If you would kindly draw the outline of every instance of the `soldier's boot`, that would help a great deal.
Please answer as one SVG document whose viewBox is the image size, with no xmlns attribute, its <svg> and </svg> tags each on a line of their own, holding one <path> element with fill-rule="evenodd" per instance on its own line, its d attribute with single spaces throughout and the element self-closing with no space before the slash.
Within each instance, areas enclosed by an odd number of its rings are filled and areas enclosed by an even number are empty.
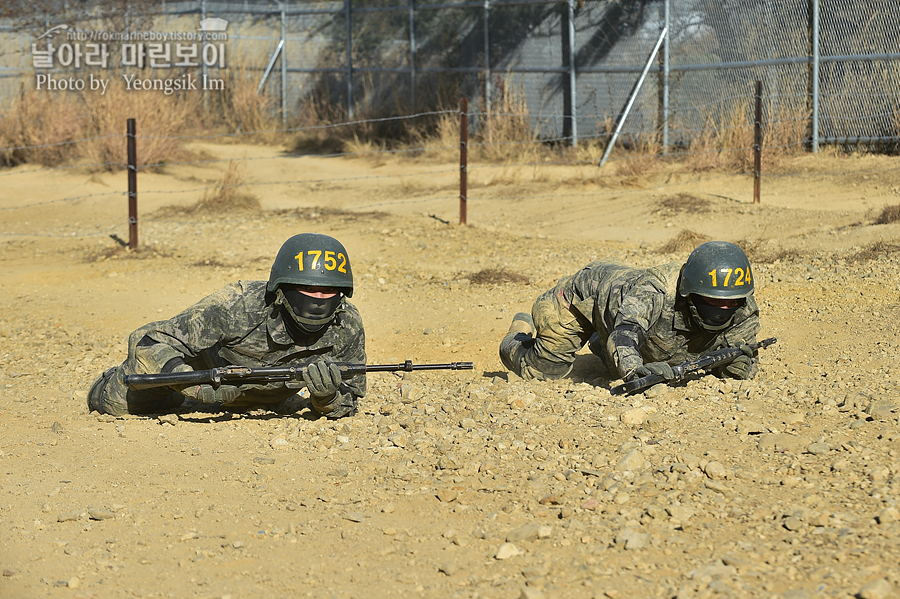
<svg viewBox="0 0 900 599">
<path fill-rule="evenodd" d="M 534 322 L 531 315 L 527 313 L 520 312 L 515 315 L 509 329 L 507 334 L 525 333 L 526 335 L 533 336 L 535 329 Z"/>
<path fill-rule="evenodd" d="M 87 401 L 89 412 L 94 411 L 103 413 L 102 405 L 102 395 L 116 371 L 115 367 L 108 369 L 99 376 L 92 384 L 87 395 Z"/>
<path fill-rule="evenodd" d="M 594 332 L 590 337 L 588 342 L 588 346 L 590 350 L 594 355 L 602 360 L 603 358 L 603 348 L 601 342 L 600 337 L 598 333 Z"/>
</svg>

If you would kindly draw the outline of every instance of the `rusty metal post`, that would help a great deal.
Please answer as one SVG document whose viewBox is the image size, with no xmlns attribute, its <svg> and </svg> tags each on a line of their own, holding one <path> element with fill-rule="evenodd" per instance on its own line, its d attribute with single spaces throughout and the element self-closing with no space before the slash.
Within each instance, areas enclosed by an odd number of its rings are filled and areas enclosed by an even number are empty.
<svg viewBox="0 0 900 599">
<path fill-rule="evenodd" d="M 129 239 L 129 249 L 136 249 L 138 245 L 137 189 L 137 165 L 135 132 L 136 130 L 135 119 L 131 118 L 127 120 L 127 149 L 128 171 Z"/>
<path fill-rule="evenodd" d="M 761 164 L 762 136 L 762 81 L 756 81 L 755 102 L 754 161 L 754 203 L 760 203 Z"/>
<path fill-rule="evenodd" d="M 468 133 L 468 103 L 466 98 L 460 99 L 460 206 L 459 210 L 460 214 L 460 225 L 467 225 L 467 155 Z"/>
</svg>

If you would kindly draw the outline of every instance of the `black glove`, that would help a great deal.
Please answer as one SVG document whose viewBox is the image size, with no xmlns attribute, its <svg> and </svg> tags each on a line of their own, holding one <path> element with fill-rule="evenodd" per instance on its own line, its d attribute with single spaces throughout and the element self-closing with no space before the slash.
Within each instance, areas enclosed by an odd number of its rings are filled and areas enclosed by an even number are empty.
<svg viewBox="0 0 900 599">
<path fill-rule="evenodd" d="M 338 392 L 341 381 L 341 374 L 338 365 L 332 361 L 327 359 L 323 359 L 309 364 L 303 374 L 303 379 L 310 393 L 311 398 L 324 403 L 333 398 Z"/>
<path fill-rule="evenodd" d="M 313 408 L 320 414 L 330 419 L 335 419 L 349 415 L 355 415 L 357 412 L 357 399 L 350 393 L 343 393 L 337 392 L 332 398 L 322 399 L 318 399 L 312 395 L 310 399 Z"/>
<path fill-rule="evenodd" d="M 747 344 L 742 344 L 737 347 L 744 353 L 722 368 L 723 372 L 736 379 L 746 380 L 751 378 L 752 370 L 752 365 L 753 351 Z"/>
<path fill-rule="evenodd" d="M 202 385 L 195 385 L 181 390 L 181 393 L 187 397 L 201 402 L 205 404 L 212 404 L 219 403 L 226 405 L 238 398 L 241 394 L 241 388 L 231 385 L 220 385 L 216 387 L 204 384 Z"/>
<path fill-rule="evenodd" d="M 216 387 L 206 384 L 194 385 L 181 389 L 180 392 L 187 397 L 201 402 L 205 404 L 212 404 L 219 403 L 226 405 L 234 400 L 241 395 L 241 390 L 237 386 L 229 385 L 220 385 Z M 185 363 L 180 358 L 177 362 L 171 361 L 173 365 L 167 364 L 163 369 L 164 372 L 193 372 L 193 368 Z"/>
<path fill-rule="evenodd" d="M 628 381 L 637 379 L 652 375 L 660 375 L 664 377 L 664 380 L 669 381 L 674 379 L 675 375 L 670 365 L 665 362 L 654 362 L 645 364 L 634 369 L 628 377 Z"/>
</svg>

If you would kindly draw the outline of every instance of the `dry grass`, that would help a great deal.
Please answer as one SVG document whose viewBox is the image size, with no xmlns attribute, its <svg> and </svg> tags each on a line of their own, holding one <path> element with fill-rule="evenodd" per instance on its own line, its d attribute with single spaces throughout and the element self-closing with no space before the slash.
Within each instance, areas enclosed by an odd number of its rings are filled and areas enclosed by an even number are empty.
<svg viewBox="0 0 900 599">
<path fill-rule="evenodd" d="M 266 92 L 257 93 L 258 83 L 253 80 L 259 76 L 257 71 L 253 71 L 247 60 L 241 57 L 224 72 L 225 89 L 223 93 L 211 96 L 212 111 L 204 111 L 204 122 L 211 127 L 223 127 L 226 132 L 243 134 L 233 139 L 245 143 L 249 141 L 264 143 L 274 143 L 281 140 L 281 135 L 274 131 L 281 125 L 275 109 L 278 105 L 274 96 Z M 255 62 L 265 62 L 264 58 Z"/>
<path fill-rule="evenodd" d="M 259 199 L 242 188 L 246 172 L 246 166 L 230 160 L 223 176 L 212 189 L 207 190 L 195 206 L 195 212 L 202 212 L 217 213 L 226 212 L 257 211 L 261 209 Z"/>
<path fill-rule="evenodd" d="M 73 155 L 75 145 L 65 143 L 82 139 L 90 135 L 84 112 L 84 106 L 79 97 L 72 98 L 31 90 L 22 89 L 0 120 L 0 148 L 12 148 L 0 151 L 0 165 L 11 166 L 27 163 L 55 166 L 68 161 Z M 48 146 L 44 147 L 31 147 L 27 146 Z"/>
<path fill-rule="evenodd" d="M 214 186 L 206 190 L 199 200 L 195 204 L 188 206 L 166 206 L 154 212 L 153 216 L 157 218 L 182 215 L 218 214 L 240 212 L 257 212 L 262 209 L 258 198 L 243 189 L 245 174 L 245 166 L 234 161 L 230 161 L 221 179 L 216 182 Z"/>
<path fill-rule="evenodd" d="M 661 246 L 657 251 L 659 253 L 670 254 L 691 251 L 699 245 L 712 239 L 708 236 L 685 229 L 673 238 Z"/>
<path fill-rule="evenodd" d="M 331 219 L 338 219 L 344 222 L 352 222 L 374 220 L 382 220 L 390 215 L 382 211 L 373 211 L 359 212 L 319 207 L 304 207 L 302 208 L 282 209 L 271 211 L 274 216 L 289 216 L 297 218 L 305 222 L 320 222 Z"/>
<path fill-rule="evenodd" d="M 459 132 L 459 115 L 455 113 L 442 114 L 437 117 L 434 128 L 431 133 L 421 130 L 416 131 L 413 143 L 422 147 L 430 158 L 437 161 L 451 161 L 458 158 L 460 145 Z"/>
<path fill-rule="evenodd" d="M 900 205 L 886 206 L 875 220 L 873 224 L 888 224 L 900 221 Z"/>
<path fill-rule="evenodd" d="M 882 241 L 878 241 L 867 246 L 858 252 L 848 257 L 849 262 L 856 262 L 869 261 L 895 254 L 900 252 L 900 244 L 889 243 Z"/>
<path fill-rule="evenodd" d="M 171 253 L 152 245 L 144 244 L 133 250 L 121 244 L 121 240 L 114 236 L 110 236 L 116 241 L 116 245 L 104 248 L 98 251 L 91 251 L 84 255 L 83 261 L 88 263 L 97 262 L 101 262 L 107 260 L 139 260 L 172 257 Z"/>
<path fill-rule="evenodd" d="M 494 85 L 490 110 L 485 109 L 484 123 L 473 137 L 474 144 L 470 147 L 470 156 L 476 160 L 494 162 L 536 160 L 541 149 L 536 128 L 532 126 L 532 118 L 526 102 L 523 82 L 516 86 L 511 76 L 507 75 Z"/>
<path fill-rule="evenodd" d="M 275 121 L 269 114 L 274 101 L 265 94 L 257 95 L 255 86 L 245 68 L 240 65 L 227 71 L 225 92 L 209 94 L 206 111 L 200 91 L 181 91 L 167 95 L 161 90 L 129 91 L 120 73 L 106 71 L 93 76 L 109 80 L 107 91 L 55 92 L 22 88 L 0 119 L 0 148 L 14 148 L 0 151 L 0 166 L 14 166 L 25 163 L 53 166 L 86 163 L 92 171 L 115 171 L 125 168 L 127 161 L 126 125 L 129 118 L 136 118 L 137 158 L 140 167 L 157 169 L 171 162 L 183 160 L 191 156 L 184 148 L 185 137 L 193 133 L 207 135 L 211 129 L 232 132 L 272 129 Z M 261 141 L 274 141 L 273 133 L 250 138 Z M 153 78 L 153 73 L 140 73 L 141 78 Z M 88 77 L 91 73 L 83 72 L 81 77 Z"/>
<path fill-rule="evenodd" d="M 667 213 L 703 213 L 710 211 L 710 201 L 685 193 L 680 193 L 660 200 L 658 204 L 661 210 Z"/>
<path fill-rule="evenodd" d="M 217 258 L 206 258 L 208 259 L 198 260 L 190 264 L 191 266 L 203 268 L 228 268 L 238 266 L 235 264 L 231 264 L 223 262 Z"/>
<path fill-rule="evenodd" d="M 509 283 L 528 285 L 530 280 L 524 275 L 503 269 L 485 269 L 464 277 L 473 284 L 482 285 L 500 285 Z"/>
<path fill-rule="evenodd" d="M 772 264 L 779 261 L 783 262 L 792 261 L 802 257 L 802 253 L 795 249 L 785 249 L 774 246 L 772 240 L 754 239 L 750 239 L 746 238 L 733 242 L 743 250 L 751 264 Z"/>
<path fill-rule="evenodd" d="M 136 118 L 136 155 L 139 168 L 159 169 L 167 163 L 186 159 L 190 154 L 184 150 L 182 136 L 196 124 L 200 94 L 165 96 L 162 92 L 152 91 L 135 92 L 127 90 L 120 78 L 111 82 L 105 94 L 85 97 L 85 115 L 91 135 L 98 137 L 80 148 L 72 149 L 91 164 L 105 165 L 96 170 L 116 171 L 127 166 L 127 142 L 124 137 L 128 118 Z"/>
</svg>

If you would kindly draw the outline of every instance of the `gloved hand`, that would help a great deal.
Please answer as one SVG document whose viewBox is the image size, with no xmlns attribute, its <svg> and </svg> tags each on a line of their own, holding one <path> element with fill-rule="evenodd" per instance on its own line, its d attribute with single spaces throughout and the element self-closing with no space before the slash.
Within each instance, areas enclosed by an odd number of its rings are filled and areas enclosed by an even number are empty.
<svg viewBox="0 0 900 599">
<path fill-rule="evenodd" d="M 205 404 L 212 404 L 219 403 L 226 405 L 238 398 L 241 394 L 240 388 L 232 385 L 220 385 L 216 387 L 204 384 L 202 385 L 194 385 L 181 390 L 181 393 L 187 397 L 201 402 Z"/>
<path fill-rule="evenodd" d="M 324 404 L 335 397 L 338 392 L 341 381 L 341 374 L 338 365 L 333 361 L 326 359 L 322 359 L 309 365 L 303 373 L 303 379 L 310 393 L 311 398 Z"/>
<path fill-rule="evenodd" d="M 674 379 L 675 375 L 670 365 L 665 362 L 654 362 L 645 364 L 634 369 L 628 378 L 629 381 L 645 377 L 651 375 L 660 375 L 664 377 L 664 380 L 669 381 Z"/>
<path fill-rule="evenodd" d="M 334 419 L 349 415 L 355 415 L 357 411 L 357 399 L 350 393 L 345 394 L 338 392 L 331 398 L 321 400 L 311 396 L 311 403 L 313 408 L 320 414 L 330 419 Z"/>
<path fill-rule="evenodd" d="M 747 345 L 742 343 L 739 347 L 743 353 L 732 361 L 723 367 L 724 372 L 735 379 L 746 380 L 751 378 L 752 370 L 752 366 L 753 350 Z"/>
<path fill-rule="evenodd" d="M 204 384 L 200 385 L 194 385 L 181 389 L 180 392 L 187 397 L 201 402 L 205 404 L 210 404 L 219 403 L 226 405 L 234 400 L 241 395 L 241 391 L 239 387 L 231 385 L 221 385 L 214 387 L 211 385 Z M 192 372 L 193 368 L 183 362 L 171 368 L 171 372 Z"/>
</svg>

